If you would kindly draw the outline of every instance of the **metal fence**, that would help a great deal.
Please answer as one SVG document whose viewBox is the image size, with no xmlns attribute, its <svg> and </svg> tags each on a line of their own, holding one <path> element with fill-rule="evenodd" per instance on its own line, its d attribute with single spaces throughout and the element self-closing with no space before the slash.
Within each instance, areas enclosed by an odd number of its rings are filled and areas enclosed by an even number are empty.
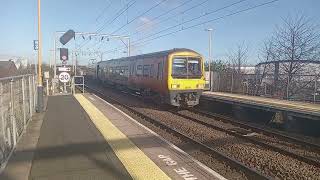
<svg viewBox="0 0 320 180">
<path fill-rule="evenodd" d="M 73 76 L 71 82 L 71 91 L 74 95 L 76 92 L 76 88 L 80 88 L 79 89 L 81 88 L 83 94 L 85 91 L 84 89 L 85 85 L 84 80 L 84 76 Z"/>
<path fill-rule="evenodd" d="M 4 78 L 0 78 L 0 166 L 1 170 L 5 165 L 10 156 L 14 149 L 19 139 L 24 131 L 34 112 L 36 99 L 35 93 L 36 89 L 35 80 L 33 75 L 23 75 L 21 76 L 17 76 Z"/>
<path fill-rule="evenodd" d="M 223 72 L 212 72 L 211 77 L 212 91 L 233 93 L 250 95 L 257 96 L 262 96 L 280 99 L 284 99 L 320 103 L 320 77 L 313 75 L 296 75 L 292 76 L 290 81 L 288 81 L 288 76 L 284 74 L 279 76 L 276 84 L 272 75 L 261 77 L 256 74 L 238 74 L 231 71 L 225 71 Z"/>
</svg>

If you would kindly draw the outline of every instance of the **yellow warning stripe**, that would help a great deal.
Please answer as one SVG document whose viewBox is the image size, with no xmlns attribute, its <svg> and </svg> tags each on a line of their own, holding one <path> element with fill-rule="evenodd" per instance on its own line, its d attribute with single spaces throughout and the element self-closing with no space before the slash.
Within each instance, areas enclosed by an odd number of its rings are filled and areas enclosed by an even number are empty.
<svg viewBox="0 0 320 180">
<path fill-rule="evenodd" d="M 84 96 L 80 94 L 76 94 L 75 97 L 87 113 L 92 121 L 108 143 L 111 147 L 119 159 L 125 167 L 133 179 L 170 179 L 158 166 L 137 147 L 130 139 L 111 123 L 111 121 L 97 108 L 88 100 Z"/>
</svg>

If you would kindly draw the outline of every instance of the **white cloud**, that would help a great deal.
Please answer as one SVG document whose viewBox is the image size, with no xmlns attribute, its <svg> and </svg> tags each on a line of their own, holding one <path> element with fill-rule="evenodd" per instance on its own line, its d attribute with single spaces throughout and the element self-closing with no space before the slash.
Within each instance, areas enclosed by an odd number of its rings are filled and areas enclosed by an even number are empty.
<svg viewBox="0 0 320 180">
<path fill-rule="evenodd" d="M 153 21 L 147 17 L 140 17 L 139 20 L 141 22 L 136 29 L 136 30 L 141 31 L 145 31 L 149 30 L 153 27 L 154 23 L 154 21 Z"/>
</svg>

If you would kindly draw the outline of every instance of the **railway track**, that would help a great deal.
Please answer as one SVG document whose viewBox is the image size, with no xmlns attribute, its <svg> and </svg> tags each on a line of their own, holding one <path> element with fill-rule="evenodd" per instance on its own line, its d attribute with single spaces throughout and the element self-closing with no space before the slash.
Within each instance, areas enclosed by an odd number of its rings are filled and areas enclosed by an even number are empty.
<svg viewBox="0 0 320 180">
<path fill-rule="evenodd" d="M 264 134 L 270 136 L 272 136 L 293 142 L 303 146 L 308 146 L 312 148 L 317 149 L 320 151 L 320 145 L 316 143 L 311 142 L 307 140 L 294 137 L 284 134 L 278 131 L 272 130 L 265 127 L 258 127 L 252 124 L 242 122 L 238 120 L 236 120 L 230 117 L 219 114 L 201 110 L 202 109 L 195 108 L 194 109 L 190 109 L 190 111 L 191 111 L 198 114 L 212 118 L 217 118 L 222 121 L 224 122 L 233 124 L 242 128 L 248 129 L 252 131 Z"/>
<path fill-rule="evenodd" d="M 107 96 L 102 92 L 96 89 L 86 86 L 85 89 L 89 92 L 91 92 L 106 100 L 115 104 L 119 105 L 125 109 L 136 115 L 144 120 L 149 122 L 165 131 L 170 134 L 172 134 L 180 139 L 185 142 L 186 142 L 195 149 L 198 149 L 203 152 L 209 156 L 214 158 L 232 169 L 236 170 L 243 174 L 246 178 L 251 179 L 269 179 L 271 178 L 267 176 L 262 174 L 255 169 L 247 166 L 244 164 L 224 154 L 205 144 L 201 142 L 190 137 L 184 133 L 165 124 L 157 120 L 138 111 L 133 108 L 122 103 L 111 97 Z"/>
<path fill-rule="evenodd" d="M 246 129 L 239 128 L 239 126 L 234 126 L 230 127 L 230 125 L 227 127 L 222 127 L 225 126 L 221 123 L 218 125 L 203 121 L 202 118 L 196 118 L 181 114 L 177 111 L 173 110 L 170 110 L 170 112 L 176 115 L 195 122 L 205 126 L 208 127 L 212 128 L 216 130 L 224 132 L 233 136 L 247 140 L 247 141 L 261 146 L 269 149 L 283 154 L 315 166 L 320 168 L 320 157 L 318 156 L 307 157 L 305 154 L 303 155 L 288 150 L 280 147 L 276 145 L 272 145 L 266 141 L 253 137 L 256 135 L 252 132 L 258 133 L 262 133 L 260 131 L 254 127 L 248 125 L 248 126 L 241 125 L 241 127 L 246 127 Z M 217 121 L 217 117 L 218 117 L 218 121 L 222 119 L 224 121 L 226 121 L 226 117 L 210 115 L 210 116 L 213 121 Z M 196 110 L 189 110 L 192 112 L 196 111 L 195 112 L 201 116 L 209 116 L 209 114 L 207 113 Z M 305 143 L 305 144 L 301 141 L 298 143 L 304 146 L 300 147 L 299 150 L 304 149 L 309 145 L 309 143 Z M 268 132 L 269 135 L 275 136 L 279 134 L 275 133 Z M 255 131 L 251 132 L 251 128 L 256 130 Z M 234 122 L 233 120 L 229 120 L 228 122 Z M 320 155 L 319 154 L 315 152 L 311 152 L 318 155 Z M 313 147 L 318 147 L 315 144 L 314 146 L 310 146 Z M 240 123 L 233 123 L 238 125 Z M 282 135 L 279 137 L 283 137 Z M 281 143 L 282 141 L 278 142 Z M 314 151 L 318 151 L 318 149 L 317 150 Z M 266 131 L 261 131 L 264 132 Z"/>
</svg>

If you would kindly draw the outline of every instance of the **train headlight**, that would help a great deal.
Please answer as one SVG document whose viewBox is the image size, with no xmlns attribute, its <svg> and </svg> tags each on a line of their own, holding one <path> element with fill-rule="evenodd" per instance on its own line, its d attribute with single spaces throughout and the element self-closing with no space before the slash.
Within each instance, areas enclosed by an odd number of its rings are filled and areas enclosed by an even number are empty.
<svg viewBox="0 0 320 180">
<path fill-rule="evenodd" d="M 197 88 L 200 89 L 204 89 L 204 84 L 197 84 Z"/>
<path fill-rule="evenodd" d="M 177 89 L 181 87 L 180 86 L 179 84 L 171 84 L 171 88 L 173 89 Z"/>
</svg>

